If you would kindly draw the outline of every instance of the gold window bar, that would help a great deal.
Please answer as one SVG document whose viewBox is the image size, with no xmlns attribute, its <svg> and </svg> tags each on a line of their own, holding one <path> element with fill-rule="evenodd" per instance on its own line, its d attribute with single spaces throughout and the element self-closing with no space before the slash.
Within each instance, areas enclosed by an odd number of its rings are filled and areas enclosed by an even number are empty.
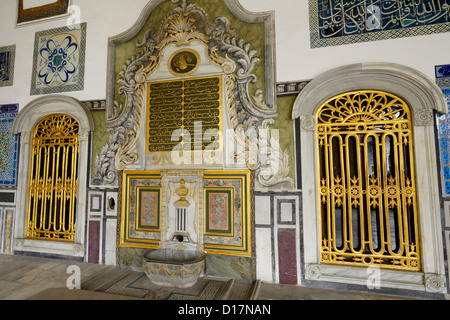
<svg viewBox="0 0 450 320">
<path fill-rule="evenodd" d="M 411 270 L 420 270 L 420 263 L 413 150 L 412 137 L 412 127 L 409 108 L 407 104 L 396 96 L 380 91 L 365 90 L 342 94 L 327 101 L 319 110 L 317 116 L 318 176 L 320 183 L 319 188 L 322 242 L 321 243 L 321 261 L 325 263 L 364 266 L 376 265 L 380 267 Z"/>
<path fill-rule="evenodd" d="M 77 190 L 78 142 L 78 135 L 79 127 L 77 122 L 68 115 L 52 115 L 45 118 L 37 125 L 34 133 L 31 164 L 31 172 L 28 203 L 28 223 L 27 238 L 67 241 L 74 241 L 75 233 L 75 217 Z"/>
</svg>

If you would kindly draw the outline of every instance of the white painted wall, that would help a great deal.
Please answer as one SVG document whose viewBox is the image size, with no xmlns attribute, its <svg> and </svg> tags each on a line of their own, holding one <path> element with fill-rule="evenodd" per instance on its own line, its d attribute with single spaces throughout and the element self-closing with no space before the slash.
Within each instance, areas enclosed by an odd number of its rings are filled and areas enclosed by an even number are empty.
<svg viewBox="0 0 450 320">
<path fill-rule="evenodd" d="M 347 45 L 342 46 L 311 49 L 309 33 L 308 0 L 240 0 L 243 7 L 249 11 L 258 12 L 275 10 L 276 19 L 277 59 L 277 82 L 311 79 L 332 68 L 352 63 L 367 62 L 391 62 L 403 64 L 412 67 L 434 79 L 434 65 L 449 64 L 450 33 L 446 33 Z M 107 41 L 108 37 L 122 33 L 134 24 L 148 0 L 72 0 L 72 4 L 81 7 L 81 22 L 87 22 L 87 48 L 86 57 L 85 90 L 66 94 L 81 100 L 104 99 L 106 94 L 106 73 Z M 34 39 L 35 32 L 62 26 L 66 24 L 66 18 L 18 27 L 15 24 L 18 0 L 1 0 L 0 9 L 0 46 L 16 44 L 16 65 L 13 86 L 0 88 L 0 104 L 17 103 L 22 107 L 37 97 L 30 94 Z"/>
</svg>

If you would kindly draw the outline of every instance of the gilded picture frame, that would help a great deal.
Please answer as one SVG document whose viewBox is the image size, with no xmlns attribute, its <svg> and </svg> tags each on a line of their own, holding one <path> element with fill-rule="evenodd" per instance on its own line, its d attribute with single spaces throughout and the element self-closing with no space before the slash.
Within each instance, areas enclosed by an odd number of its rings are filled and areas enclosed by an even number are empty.
<svg viewBox="0 0 450 320">
<path fill-rule="evenodd" d="M 230 200 L 224 213 L 228 216 L 225 220 L 228 220 L 226 229 L 220 230 L 211 226 L 211 211 L 205 210 L 204 214 L 205 227 L 204 242 L 204 248 L 207 254 L 212 254 L 245 257 L 252 257 L 252 250 L 253 244 L 252 239 L 254 231 L 254 209 L 253 198 L 254 178 L 249 170 L 206 170 L 204 173 L 204 190 L 205 208 L 208 208 L 211 198 L 207 192 L 227 194 Z"/>
<path fill-rule="evenodd" d="M 156 171 L 124 171 L 122 178 L 122 190 L 121 209 L 119 214 L 120 228 L 120 237 L 118 245 L 121 247 L 133 248 L 158 249 L 161 238 L 160 227 L 161 198 L 160 197 L 161 188 L 160 184 L 161 176 L 160 172 Z M 151 223 L 146 225 L 141 223 L 142 219 L 141 211 L 142 195 L 142 191 L 158 192 L 157 209 L 157 220 L 156 224 Z"/>
<path fill-rule="evenodd" d="M 56 0 L 52 2 L 47 4 L 34 7 L 26 7 L 24 1 L 26 0 L 18 0 L 17 15 L 17 25 L 19 25 L 33 22 L 68 15 L 71 0 Z"/>
</svg>

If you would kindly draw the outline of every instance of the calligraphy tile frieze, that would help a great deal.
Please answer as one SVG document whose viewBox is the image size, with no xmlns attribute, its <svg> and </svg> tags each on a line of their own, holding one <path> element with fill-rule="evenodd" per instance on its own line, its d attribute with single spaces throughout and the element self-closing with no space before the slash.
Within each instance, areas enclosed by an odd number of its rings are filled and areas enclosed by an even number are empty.
<svg viewBox="0 0 450 320">
<path fill-rule="evenodd" d="M 15 57 L 15 52 L 16 46 L 12 45 L 10 46 L 0 47 L 0 87 L 12 86 L 13 84 L 14 71 Z"/>
<path fill-rule="evenodd" d="M 315 48 L 397 38 L 446 32 L 450 32 L 450 0 L 417 0 L 413 1 L 407 0 L 310 0 L 309 5 L 311 40 L 311 47 Z"/>
<path fill-rule="evenodd" d="M 63 27 L 37 32 L 35 37 L 33 69 L 31 87 L 31 95 L 47 94 L 74 91 L 79 91 L 84 89 L 84 75 L 85 61 L 86 39 L 86 23 L 79 24 L 67 27 Z"/>
</svg>

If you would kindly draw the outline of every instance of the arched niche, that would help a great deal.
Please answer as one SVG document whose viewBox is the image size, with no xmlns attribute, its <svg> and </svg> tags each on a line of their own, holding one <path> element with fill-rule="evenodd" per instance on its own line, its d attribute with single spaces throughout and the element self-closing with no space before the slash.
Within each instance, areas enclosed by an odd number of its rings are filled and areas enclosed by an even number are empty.
<svg viewBox="0 0 450 320">
<path fill-rule="evenodd" d="M 362 63 L 339 67 L 319 75 L 310 82 L 299 95 L 294 104 L 292 118 L 300 120 L 300 132 L 301 150 L 298 150 L 298 161 L 301 161 L 301 182 L 303 205 L 305 279 L 335 282 L 338 276 L 340 282 L 366 286 L 367 276 L 365 268 L 320 264 L 320 241 L 318 205 L 319 198 L 318 194 L 319 184 L 317 180 L 316 137 L 316 112 L 326 100 L 346 92 L 363 89 L 384 91 L 398 96 L 408 103 L 412 112 L 414 147 L 415 156 L 420 240 L 423 266 L 421 272 L 407 272 L 382 270 L 381 286 L 435 292 L 445 292 L 445 274 L 439 193 L 439 188 L 434 125 L 435 121 L 434 112 L 447 113 L 447 105 L 440 89 L 426 76 L 416 70 L 402 65 L 389 63 Z"/>
<path fill-rule="evenodd" d="M 17 207 L 15 220 L 14 241 L 13 250 L 17 252 L 32 252 L 75 257 L 80 259 L 84 257 L 86 222 L 86 213 L 88 173 L 89 133 L 94 131 L 94 122 L 90 112 L 84 104 L 73 98 L 61 95 L 50 95 L 38 98 L 25 106 L 19 113 L 13 127 L 13 135 L 20 135 L 20 149 L 17 194 Z M 79 124 L 79 132 L 78 136 L 79 144 L 78 179 L 75 242 L 67 242 L 26 239 L 26 221 L 28 205 L 28 191 L 30 175 L 31 144 L 33 143 L 33 135 L 34 129 L 41 119 L 51 114 L 67 114 L 74 118 Z"/>
</svg>

